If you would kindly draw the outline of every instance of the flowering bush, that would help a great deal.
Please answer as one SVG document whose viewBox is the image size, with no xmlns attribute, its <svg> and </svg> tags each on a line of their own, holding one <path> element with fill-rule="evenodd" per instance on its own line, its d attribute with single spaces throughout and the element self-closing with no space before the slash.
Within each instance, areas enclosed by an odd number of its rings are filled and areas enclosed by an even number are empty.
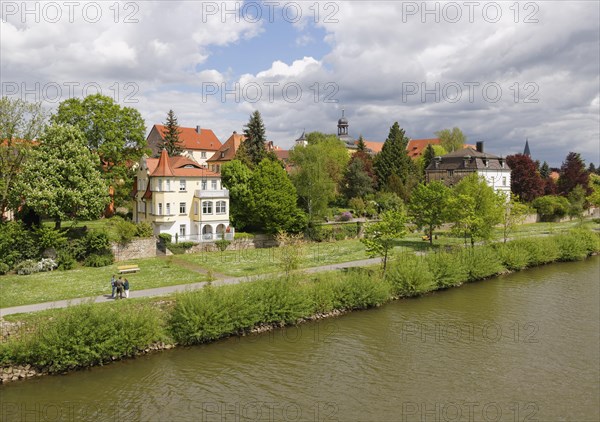
<svg viewBox="0 0 600 422">
<path fill-rule="evenodd" d="M 25 260 L 19 263 L 15 268 L 17 274 L 22 275 L 26 275 L 33 274 L 39 272 L 51 271 L 58 266 L 55 260 L 49 258 L 45 258 L 38 262 L 31 259 Z"/>
<path fill-rule="evenodd" d="M 352 219 L 352 214 L 350 212 L 346 211 L 347 212 L 343 212 L 340 216 L 340 221 L 350 221 L 348 220 Z"/>
</svg>

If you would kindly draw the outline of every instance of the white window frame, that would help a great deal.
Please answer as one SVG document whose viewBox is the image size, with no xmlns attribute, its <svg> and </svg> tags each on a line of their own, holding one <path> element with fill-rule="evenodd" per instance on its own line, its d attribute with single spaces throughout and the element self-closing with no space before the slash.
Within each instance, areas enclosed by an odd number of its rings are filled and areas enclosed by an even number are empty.
<svg viewBox="0 0 600 422">
<path fill-rule="evenodd" d="M 163 204 L 162 203 L 158 203 L 158 215 L 162 215 L 163 208 Z"/>
<path fill-rule="evenodd" d="M 207 188 L 207 182 L 206 180 L 202 180 L 201 185 L 201 190 L 206 190 Z"/>
<path fill-rule="evenodd" d="M 201 157 L 202 159 L 206 159 L 207 158 L 207 154 L 206 151 L 202 151 L 201 153 Z"/>
<path fill-rule="evenodd" d="M 171 205 L 170 203 L 166 203 L 166 214 L 164 215 L 171 215 L 171 209 L 170 205 Z"/>
<path fill-rule="evenodd" d="M 186 226 L 185 224 L 181 224 L 179 227 L 179 236 L 185 238 L 186 234 Z"/>
<path fill-rule="evenodd" d="M 212 215 L 213 213 L 213 202 L 211 201 L 203 201 L 202 204 L 202 214 L 205 215 Z"/>
<path fill-rule="evenodd" d="M 179 205 L 179 213 L 182 214 L 186 214 L 186 210 L 187 206 L 186 202 L 180 202 Z"/>
<path fill-rule="evenodd" d="M 211 190 L 213 190 L 213 191 L 217 190 L 217 182 L 216 180 L 212 180 L 211 183 Z"/>
<path fill-rule="evenodd" d="M 227 208 L 226 201 L 218 201 L 217 200 L 215 210 L 216 208 L 216 214 L 226 214 L 227 210 Z"/>
<path fill-rule="evenodd" d="M 186 191 L 186 180 L 184 179 L 180 179 L 179 184 L 179 191 Z"/>
</svg>

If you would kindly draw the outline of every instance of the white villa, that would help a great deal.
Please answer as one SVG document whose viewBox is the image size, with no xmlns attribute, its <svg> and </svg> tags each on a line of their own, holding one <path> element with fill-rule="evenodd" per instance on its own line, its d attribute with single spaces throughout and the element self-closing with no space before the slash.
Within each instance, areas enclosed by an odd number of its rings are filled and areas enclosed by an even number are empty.
<svg viewBox="0 0 600 422">
<path fill-rule="evenodd" d="M 454 185 L 464 177 L 472 173 L 476 173 L 480 176 L 484 177 L 488 185 L 493 188 L 495 192 L 504 192 L 509 198 L 511 193 L 511 171 L 504 158 L 483 152 L 483 142 L 477 142 L 475 150 L 470 147 L 455 151 L 440 157 L 440 156 L 434 158 L 426 170 L 426 181 L 428 182 L 436 180 L 441 181 L 450 186 Z"/>
<path fill-rule="evenodd" d="M 154 229 L 154 234 L 168 233 L 172 235 L 173 239 L 199 242 L 223 239 L 233 240 L 234 230 L 229 221 L 229 191 L 222 186 L 220 175 L 211 171 L 189 158 L 181 156 L 169 157 L 165 149 L 158 158 L 142 158 L 137 171 L 134 189 L 135 206 L 132 220 L 137 223 L 145 221 L 151 223 Z"/>
</svg>

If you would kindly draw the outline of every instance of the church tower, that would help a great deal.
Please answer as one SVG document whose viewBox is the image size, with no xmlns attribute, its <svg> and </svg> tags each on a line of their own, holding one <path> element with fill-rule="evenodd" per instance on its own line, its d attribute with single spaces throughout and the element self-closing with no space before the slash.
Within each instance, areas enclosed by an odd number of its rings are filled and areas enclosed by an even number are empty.
<svg viewBox="0 0 600 422">
<path fill-rule="evenodd" d="M 526 143 L 524 149 L 523 155 L 528 156 L 526 157 L 531 157 L 530 148 L 529 149 L 528 139 L 526 139 Z"/>
<path fill-rule="evenodd" d="M 341 137 L 348 136 L 348 121 L 344 116 L 344 109 L 342 109 L 342 116 L 338 121 L 338 137 L 343 138 Z"/>
</svg>

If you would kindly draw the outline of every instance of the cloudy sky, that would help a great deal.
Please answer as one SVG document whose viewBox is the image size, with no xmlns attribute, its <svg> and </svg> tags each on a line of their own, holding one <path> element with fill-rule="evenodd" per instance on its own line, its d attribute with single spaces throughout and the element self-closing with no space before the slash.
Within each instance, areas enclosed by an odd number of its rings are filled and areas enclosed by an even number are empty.
<svg viewBox="0 0 600 422">
<path fill-rule="evenodd" d="M 71 96 L 81 97 L 98 91 L 140 111 L 149 130 L 154 123 L 162 123 L 169 108 L 174 110 L 181 126 L 200 126 L 213 129 L 223 143 L 233 130 L 242 131 L 250 113 L 257 108 L 262 113 L 269 139 L 287 149 L 304 129 L 334 133 L 343 107 L 350 124 L 350 135 L 383 142 L 394 120 L 414 139 L 434 137 L 435 130 L 459 126 L 471 142 L 483 140 L 488 151 L 501 155 L 521 152 L 528 137 L 534 158 L 558 166 L 569 151 L 580 152 L 587 162 L 600 163 L 599 2 L 421 2 L 381 1 L 364 3 L 336 1 L 311 2 L 202 2 L 198 1 L 40 2 L 3 1 L 1 5 L 0 55 L 2 94 L 45 103 L 50 109 Z"/>
</svg>

